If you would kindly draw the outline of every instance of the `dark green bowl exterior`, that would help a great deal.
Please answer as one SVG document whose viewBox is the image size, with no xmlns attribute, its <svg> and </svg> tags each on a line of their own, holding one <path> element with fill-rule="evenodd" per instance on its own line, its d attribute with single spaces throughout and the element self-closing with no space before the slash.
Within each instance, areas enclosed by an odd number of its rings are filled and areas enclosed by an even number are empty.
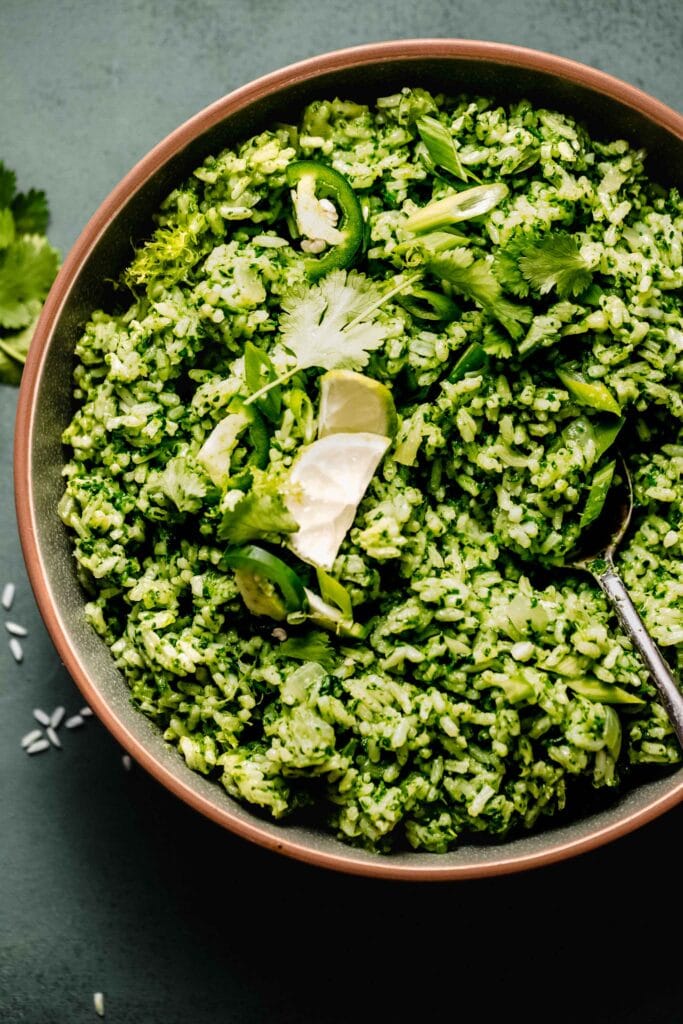
<svg viewBox="0 0 683 1024">
<path fill-rule="evenodd" d="M 302 860 L 343 871 L 394 878 L 436 880 L 499 874 L 529 868 L 575 855 L 631 831 L 677 804 L 683 796 L 683 770 L 668 772 L 619 795 L 601 809 L 498 844 L 466 845 L 446 855 L 404 853 L 382 857 L 349 848 L 328 834 L 294 825 L 269 822 L 236 803 L 217 785 L 190 771 L 178 754 L 164 743 L 157 728 L 130 705 L 127 687 L 104 644 L 83 620 L 84 597 L 76 578 L 69 537 L 55 511 L 63 489 L 61 433 L 72 415 L 71 378 L 74 345 L 90 312 L 109 301 L 108 284 L 130 260 L 132 243 L 146 236 L 161 200 L 209 154 L 232 145 L 278 121 L 292 121 L 311 99 L 335 96 L 365 100 L 411 85 L 449 94 L 467 93 L 492 96 L 504 103 L 524 98 L 577 116 L 597 138 L 624 137 L 648 150 L 650 175 L 666 184 L 683 185 L 683 117 L 627 85 L 578 64 L 520 48 L 458 40 L 419 40 L 366 46 L 319 57 L 270 75 L 218 101 L 169 136 L 132 170 L 95 215 L 72 250 L 46 303 L 22 384 L 15 442 L 15 485 L 22 546 L 38 605 L 61 656 L 89 703 L 126 749 L 167 787 L 203 813 L 247 839 Z"/>
</svg>

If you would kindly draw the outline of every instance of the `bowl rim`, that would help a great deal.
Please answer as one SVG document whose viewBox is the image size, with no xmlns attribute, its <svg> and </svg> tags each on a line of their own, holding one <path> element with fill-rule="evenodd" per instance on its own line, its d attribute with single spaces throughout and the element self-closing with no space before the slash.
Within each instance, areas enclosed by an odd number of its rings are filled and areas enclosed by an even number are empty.
<svg viewBox="0 0 683 1024">
<path fill-rule="evenodd" d="M 28 355 L 19 394 L 15 426 L 14 457 L 14 491 L 20 541 L 29 579 L 44 623 L 62 661 L 93 711 L 128 753 L 170 791 L 206 817 L 244 839 L 303 862 L 345 873 L 397 880 L 449 881 L 519 872 L 568 859 L 626 835 L 676 806 L 683 800 L 683 781 L 647 805 L 615 821 L 575 838 L 552 840 L 539 851 L 521 854 L 508 853 L 502 844 L 491 857 L 479 863 L 442 864 L 436 856 L 432 864 L 396 862 L 389 857 L 367 860 L 351 847 L 333 854 L 290 838 L 285 828 L 277 838 L 256 822 L 247 822 L 215 804 L 158 761 L 116 716 L 87 674 L 49 586 L 38 537 L 31 461 L 37 392 L 52 335 L 83 264 L 87 261 L 101 236 L 126 202 L 171 158 L 185 146 L 231 114 L 283 88 L 313 80 L 326 73 L 379 63 L 445 58 L 485 62 L 545 73 L 601 93 L 640 114 L 683 141 L 683 116 L 653 96 L 605 72 L 552 53 L 504 43 L 456 38 L 415 38 L 366 44 L 323 53 L 269 72 L 219 98 L 171 131 L 132 167 L 97 208 L 70 249 L 44 305 Z"/>
</svg>

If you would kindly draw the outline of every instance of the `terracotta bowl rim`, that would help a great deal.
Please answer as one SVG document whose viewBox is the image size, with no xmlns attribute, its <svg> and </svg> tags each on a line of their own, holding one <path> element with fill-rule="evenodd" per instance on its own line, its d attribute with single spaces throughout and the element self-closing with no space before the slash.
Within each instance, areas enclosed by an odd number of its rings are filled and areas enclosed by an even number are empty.
<svg viewBox="0 0 683 1024">
<path fill-rule="evenodd" d="M 414 61 L 427 58 L 479 61 L 544 73 L 608 96 L 683 141 L 683 116 L 651 95 L 611 75 L 568 58 L 542 51 L 499 42 L 452 38 L 418 38 L 366 44 L 324 53 L 280 68 L 234 90 L 203 109 L 168 134 L 126 174 L 99 206 L 70 250 L 47 299 L 33 339 L 20 390 L 15 429 L 14 464 L 15 497 L 20 540 L 28 574 L 41 615 L 61 659 L 90 706 L 122 746 L 160 783 L 202 814 L 245 839 L 298 860 L 348 873 L 397 880 L 452 880 L 499 875 L 547 865 L 588 851 L 630 832 L 670 810 L 683 800 L 683 778 L 669 791 L 616 821 L 577 837 L 558 840 L 549 835 L 547 848 L 519 855 L 501 845 L 492 857 L 481 862 L 445 863 L 436 855 L 430 863 L 394 863 L 390 857 L 369 860 L 350 847 L 331 854 L 289 837 L 286 829 L 278 838 L 257 823 L 242 821 L 198 792 L 164 765 L 121 722 L 87 674 L 46 579 L 35 512 L 31 453 L 37 392 L 53 332 L 78 276 L 106 228 L 130 199 L 165 163 L 196 138 L 238 110 L 294 84 L 308 82 L 330 72 L 387 62 Z"/>
</svg>

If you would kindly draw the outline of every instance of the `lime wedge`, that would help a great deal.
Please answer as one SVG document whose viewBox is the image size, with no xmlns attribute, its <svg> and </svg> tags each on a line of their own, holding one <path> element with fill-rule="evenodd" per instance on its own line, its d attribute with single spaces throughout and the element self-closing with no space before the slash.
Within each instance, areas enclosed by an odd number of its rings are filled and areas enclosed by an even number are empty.
<svg viewBox="0 0 683 1024">
<path fill-rule="evenodd" d="M 395 434 L 398 422 L 394 403 L 390 390 L 377 380 L 351 370 L 332 370 L 323 375 L 320 382 L 319 437 L 340 433 L 366 432 L 391 437 Z"/>
<path fill-rule="evenodd" d="M 285 498 L 285 503 L 300 529 L 289 536 L 289 546 L 303 560 L 326 569 L 331 569 L 342 542 L 354 520 L 357 508 L 382 458 L 390 445 L 390 437 L 368 432 L 335 433 L 319 439 L 303 449 L 294 462 L 290 474 L 289 494 Z"/>
</svg>

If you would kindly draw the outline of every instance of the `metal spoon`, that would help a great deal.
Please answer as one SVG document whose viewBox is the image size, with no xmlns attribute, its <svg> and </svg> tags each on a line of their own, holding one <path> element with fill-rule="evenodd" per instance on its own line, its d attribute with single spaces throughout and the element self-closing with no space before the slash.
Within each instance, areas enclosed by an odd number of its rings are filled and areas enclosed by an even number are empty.
<svg viewBox="0 0 683 1024">
<path fill-rule="evenodd" d="M 590 572 L 609 600 L 623 629 L 634 644 L 658 689 L 661 701 L 670 719 L 680 743 L 683 748 L 683 697 L 668 665 L 646 628 L 628 593 L 624 583 L 618 574 L 614 564 L 614 556 L 629 527 L 633 509 L 633 486 L 628 469 L 622 457 L 618 457 L 616 469 L 621 483 L 611 488 L 600 516 L 587 532 L 582 551 L 573 553 L 565 564 Z"/>
</svg>

